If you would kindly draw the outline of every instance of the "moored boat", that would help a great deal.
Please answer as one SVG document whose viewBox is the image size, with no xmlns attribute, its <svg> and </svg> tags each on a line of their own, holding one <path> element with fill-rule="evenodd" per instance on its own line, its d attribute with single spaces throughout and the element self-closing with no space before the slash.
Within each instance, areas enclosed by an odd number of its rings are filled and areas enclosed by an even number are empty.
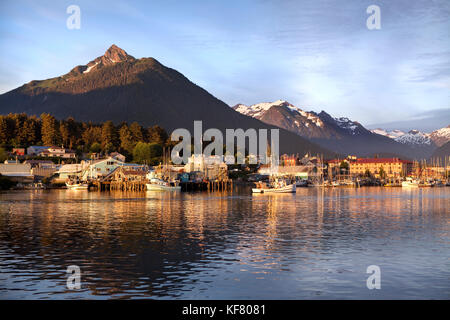
<svg viewBox="0 0 450 320">
<path fill-rule="evenodd" d="M 76 182 L 70 181 L 65 182 L 67 189 L 76 190 L 88 190 L 89 185 L 86 183 Z"/>
<path fill-rule="evenodd" d="M 296 191 L 296 185 L 295 183 L 289 184 L 284 180 L 275 180 L 275 181 L 269 184 L 263 183 L 264 182 L 259 182 L 256 184 L 256 188 L 252 188 L 252 192 L 255 193 L 295 193 Z"/>
<path fill-rule="evenodd" d="M 409 177 L 407 177 L 405 181 L 402 181 L 401 186 L 403 187 L 414 188 L 419 187 L 419 181 L 413 179 Z"/>
<path fill-rule="evenodd" d="M 179 183 L 176 181 L 170 182 L 166 181 L 156 178 L 152 178 L 149 183 L 146 184 L 147 191 L 181 191 L 181 186 L 177 184 Z"/>
</svg>

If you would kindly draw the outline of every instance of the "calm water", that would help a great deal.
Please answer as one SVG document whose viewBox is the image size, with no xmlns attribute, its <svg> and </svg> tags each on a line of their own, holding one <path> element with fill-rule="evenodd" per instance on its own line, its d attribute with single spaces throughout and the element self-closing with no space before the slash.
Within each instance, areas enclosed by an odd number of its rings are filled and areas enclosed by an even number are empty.
<svg viewBox="0 0 450 320">
<path fill-rule="evenodd" d="M 199 299 L 414 299 L 425 298 L 450 299 L 450 188 L 428 188 L 412 190 L 397 188 L 340 188 L 330 189 L 300 188 L 296 194 L 254 195 L 244 192 L 230 194 L 218 193 L 148 193 L 96 192 L 63 190 L 41 191 L 19 191 L 0 193 L 0 299 L 72 299 L 77 298 L 100 299 L 112 298 Z M 68 290 L 66 286 L 66 267 L 77 264 L 81 269 L 81 290 Z M 368 265 L 378 265 L 381 269 L 381 290 L 369 290 L 366 286 Z"/>
</svg>

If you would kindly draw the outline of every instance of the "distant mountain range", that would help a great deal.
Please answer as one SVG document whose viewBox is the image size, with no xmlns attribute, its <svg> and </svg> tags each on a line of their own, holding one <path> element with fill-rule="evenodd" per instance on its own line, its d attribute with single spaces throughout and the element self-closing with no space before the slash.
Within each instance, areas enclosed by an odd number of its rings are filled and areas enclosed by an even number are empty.
<svg viewBox="0 0 450 320">
<path fill-rule="evenodd" d="M 387 132 L 381 129 L 369 131 L 358 122 L 344 117 L 338 118 L 333 117 L 324 111 L 318 113 L 311 111 L 305 111 L 283 100 L 278 100 L 274 102 L 262 103 L 249 106 L 241 104 L 233 106 L 234 110 L 262 121 L 288 130 L 319 144 L 333 151 L 344 154 L 353 154 L 365 156 L 377 155 L 392 156 L 398 156 L 410 158 L 428 158 L 437 147 L 432 137 L 413 131 L 407 134 L 398 130 Z M 436 131 L 436 142 L 438 133 Z"/>
<path fill-rule="evenodd" d="M 60 119 L 71 117 L 81 121 L 103 122 L 110 119 L 117 124 L 123 121 L 131 122 L 136 121 L 144 126 L 159 125 L 165 128 L 169 133 L 176 128 L 188 128 L 192 133 L 194 120 L 203 120 L 203 130 L 210 128 L 219 128 L 223 133 L 226 128 L 259 129 L 271 129 L 276 127 L 233 111 L 229 106 L 189 80 L 176 70 L 166 67 L 153 58 L 136 59 L 117 46 L 113 44 L 104 54 L 85 65 L 77 66 L 65 75 L 41 81 L 33 81 L 0 96 L 0 114 L 25 112 L 30 115 L 39 115 L 45 111 Z M 326 157 L 333 157 L 334 153 L 300 136 L 280 128 L 280 153 L 303 153 L 322 154 Z"/>
<path fill-rule="evenodd" d="M 374 129 L 370 131 L 393 139 L 398 142 L 409 145 L 414 146 L 422 146 L 424 145 L 440 147 L 444 144 L 450 141 L 450 124 L 449 126 L 434 131 L 430 133 L 424 133 L 417 130 L 411 130 L 407 132 L 404 132 L 400 130 L 395 130 L 389 131 L 382 129 Z"/>
</svg>

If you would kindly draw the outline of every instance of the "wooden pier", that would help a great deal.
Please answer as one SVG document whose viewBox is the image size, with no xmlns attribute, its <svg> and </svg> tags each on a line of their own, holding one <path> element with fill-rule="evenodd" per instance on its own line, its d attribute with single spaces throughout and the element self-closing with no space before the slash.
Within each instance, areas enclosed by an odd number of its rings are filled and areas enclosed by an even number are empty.
<svg viewBox="0 0 450 320">
<path fill-rule="evenodd" d="M 189 192 L 196 191 L 207 191 L 211 192 L 218 191 L 232 191 L 233 187 L 233 183 L 231 179 L 226 180 L 202 181 L 196 181 L 180 182 L 181 191 Z M 146 190 L 146 185 L 147 181 L 91 181 L 91 186 L 99 191 L 134 191 L 138 192 Z"/>
<path fill-rule="evenodd" d="M 221 180 L 205 181 L 193 182 L 195 181 L 183 182 L 180 183 L 181 187 L 181 191 L 207 191 L 211 192 L 218 191 L 232 191 L 233 187 L 233 183 L 231 179 L 227 179 L 229 180 Z"/>
<path fill-rule="evenodd" d="M 146 182 L 144 181 L 95 181 L 91 184 L 99 191 L 145 191 L 146 189 Z"/>
</svg>

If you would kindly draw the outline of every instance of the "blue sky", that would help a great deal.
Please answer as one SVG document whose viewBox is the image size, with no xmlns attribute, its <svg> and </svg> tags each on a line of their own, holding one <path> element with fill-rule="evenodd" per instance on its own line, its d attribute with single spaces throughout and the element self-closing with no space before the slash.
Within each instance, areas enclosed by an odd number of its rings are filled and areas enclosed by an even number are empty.
<svg viewBox="0 0 450 320">
<path fill-rule="evenodd" d="M 188 78 L 231 106 L 238 103 L 250 104 L 284 99 L 306 110 L 324 110 L 335 116 L 346 116 L 367 125 L 415 120 L 421 130 L 420 115 L 431 115 L 422 122 L 429 127 L 449 125 L 450 112 L 450 0 L 387 1 L 377 0 L 246 1 L 190 0 L 178 1 L 15 1 L 1 1 L 0 8 L 0 94 L 33 80 L 45 79 L 65 74 L 76 65 L 85 64 L 101 54 L 113 43 L 137 58 L 154 57 L 162 63 L 181 72 Z M 366 26 L 366 8 L 374 3 L 381 8 L 381 30 L 368 30 Z M 66 29 L 67 6 L 75 4 L 81 8 L 81 30 Z"/>
</svg>

